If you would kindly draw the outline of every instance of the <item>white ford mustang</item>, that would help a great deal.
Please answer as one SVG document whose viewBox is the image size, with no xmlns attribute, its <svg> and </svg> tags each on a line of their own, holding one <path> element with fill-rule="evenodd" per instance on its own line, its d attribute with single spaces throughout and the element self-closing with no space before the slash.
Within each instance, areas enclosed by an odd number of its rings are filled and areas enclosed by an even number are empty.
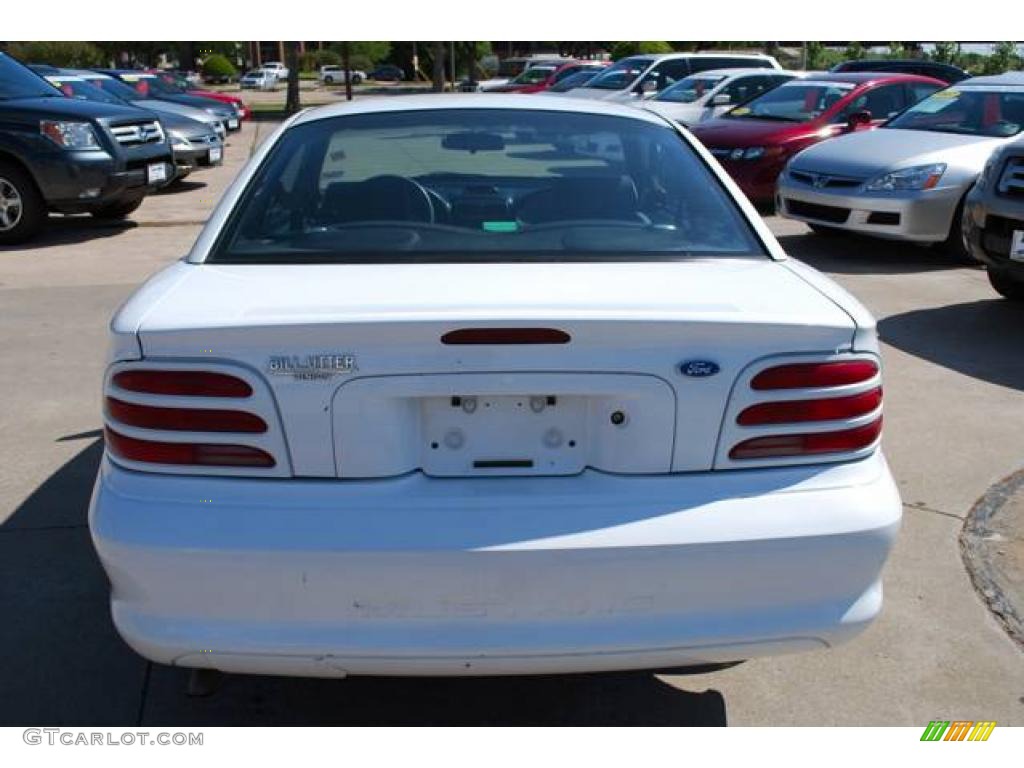
<svg viewBox="0 0 1024 768">
<path fill-rule="evenodd" d="M 828 279 L 787 257 L 738 189 L 694 140 L 661 117 L 626 106 L 526 96 L 442 95 L 362 101 L 300 113 L 265 143 L 226 194 L 188 256 L 151 278 L 115 316 L 105 388 L 106 452 L 93 495 L 89 524 L 110 581 L 115 625 L 132 648 L 156 662 L 224 671 L 317 676 L 506 674 L 673 668 L 833 646 L 863 630 L 882 608 L 881 572 L 900 522 L 900 500 L 879 446 L 882 392 L 875 322 L 859 303 Z"/>
</svg>

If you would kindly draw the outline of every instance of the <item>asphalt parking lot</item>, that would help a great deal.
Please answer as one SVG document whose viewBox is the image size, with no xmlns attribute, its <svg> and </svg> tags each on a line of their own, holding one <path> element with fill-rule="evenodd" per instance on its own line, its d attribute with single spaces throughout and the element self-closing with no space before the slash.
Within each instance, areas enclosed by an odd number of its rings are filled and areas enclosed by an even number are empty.
<svg viewBox="0 0 1024 768">
<path fill-rule="evenodd" d="M 978 596 L 962 560 L 958 540 L 967 512 L 991 486 L 1024 466 L 1024 308 L 997 298 L 980 269 L 957 265 L 928 250 L 873 241 L 815 236 L 801 224 L 772 217 L 768 222 L 790 254 L 830 274 L 866 304 L 878 317 L 886 364 L 886 450 L 905 503 L 904 529 L 885 573 L 886 604 L 882 618 L 856 641 L 832 651 L 754 661 L 712 674 L 682 676 L 641 674 L 464 680 L 228 678 L 215 696 L 186 697 L 187 671 L 147 663 L 122 644 L 109 621 L 106 580 L 90 544 L 85 514 L 101 447 L 100 391 L 107 321 L 120 302 L 150 273 L 185 253 L 217 198 L 272 123 L 249 123 L 231 138 L 224 167 L 195 175 L 179 188 L 149 198 L 128 222 L 112 226 L 77 217 L 52 220 L 47 232 L 26 247 L 0 249 L 1 388 L 0 457 L 0 724 L 134 725 L 353 724 L 925 725 L 931 719 L 995 720 L 1001 725 L 1024 725 L 1024 654 Z"/>
</svg>

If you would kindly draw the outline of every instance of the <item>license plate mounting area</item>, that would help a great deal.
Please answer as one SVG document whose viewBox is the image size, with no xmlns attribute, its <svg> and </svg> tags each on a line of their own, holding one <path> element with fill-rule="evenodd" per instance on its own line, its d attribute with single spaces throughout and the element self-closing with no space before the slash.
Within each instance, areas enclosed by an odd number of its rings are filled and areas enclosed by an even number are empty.
<svg viewBox="0 0 1024 768">
<path fill-rule="evenodd" d="M 558 476 L 579 474 L 588 469 L 619 473 L 663 473 L 671 470 L 676 418 L 676 394 L 662 378 L 643 374 L 602 373 L 470 372 L 455 374 L 405 374 L 359 377 L 339 385 L 332 399 L 332 429 L 337 476 L 344 478 L 392 477 L 415 471 L 434 477 Z"/>
</svg>

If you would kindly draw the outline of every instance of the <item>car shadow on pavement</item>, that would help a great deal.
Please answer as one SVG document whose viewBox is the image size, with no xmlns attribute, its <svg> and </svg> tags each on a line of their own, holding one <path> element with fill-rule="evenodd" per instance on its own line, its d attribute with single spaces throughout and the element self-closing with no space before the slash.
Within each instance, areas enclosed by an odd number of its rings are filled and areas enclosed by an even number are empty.
<svg viewBox="0 0 1024 768">
<path fill-rule="evenodd" d="M 87 215 L 67 216 L 51 215 L 37 236 L 29 242 L 8 246 L 0 246 L 0 253 L 43 249 L 53 247 L 77 244 L 96 239 L 115 236 L 138 226 L 136 222 L 129 220 L 99 220 Z"/>
<path fill-rule="evenodd" d="M 161 189 L 154 194 L 161 196 L 175 195 L 205 188 L 208 183 L 201 181 L 184 179 L 173 183 Z"/>
<path fill-rule="evenodd" d="M 999 298 L 915 310 L 887 317 L 878 322 L 879 335 L 883 341 L 907 353 L 975 378 L 1006 387 L 1024 391 L 1024 306 Z"/>
<path fill-rule="evenodd" d="M 576 725 L 721 726 L 726 724 L 725 698 L 717 691 L 690 692 L 678 688 L 649 673 L 634 673 L 478 678 L 356 678 L 329 680 L 228 675 L 219 690 L 208 698 L 188 698 L 182 693 L 189 675 L 185 670 L 153 665 L 142 723 L 185 725 L 448 725 Z"/>
<path fill-rule="evenodd" d="M 725 698 L 716 690 L 690 692 L 650 673 L 481 678 L 358 678 L 331 680 L 238 675 L 226 676 L 219 690 L 205 699 L 186 696 L 189 670 L 147 663 L 124 644 L 111 623 L 108 601 L 109 585 L 92 546 L 87 525 L 87 508 L 103 447 L 97 431 L 59 437 L 58 442 L 89 440 L 88 445 L 47 479 L 16 510 L 0 528 L 0 606 L 9 620 L 0 633 L 0 676 L 5 694 L 0 700 L 0 725 L 131 725 L 151 723 L 203 726 L 253 724 L 334 725 L 726 725 Z"/>
<path fill-rule="evenodd" d="M 968 264 L 960 263 L 936 248 L 924 247 L 911 244 L 845 234 L 822 235 L 809 232 L 796 235 L 781 235 L 776 238 L 787 253 L 821 271 L 837 274 L 899 274 L 924 272 L 975 267 Z"/>
<path fill-rule="evenodd" d="M 0 528 L 0 608 L 3 612 L 0 640 L 0 725 L 134 725 L 137 721 L 147 666 L 121 642 L 109 619 L 108 582 L 95 553 L 86 524 L 89 495 L 102 452 L 102 442 L 85 436 L 89 444 L 29 495 Z"/>
</svg>

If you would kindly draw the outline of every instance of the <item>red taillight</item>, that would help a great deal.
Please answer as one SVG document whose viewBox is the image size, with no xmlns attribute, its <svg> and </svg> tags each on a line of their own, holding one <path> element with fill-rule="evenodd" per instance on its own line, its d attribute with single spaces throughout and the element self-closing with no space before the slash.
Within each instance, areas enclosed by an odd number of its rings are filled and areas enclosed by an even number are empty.
<svg viewBox="0 0 1024 768">
<path fill-rule="evenodd" d="M 113 383 L 122 390 L 151 394 L 181 396 L 224 397 L 248 397 L 252 395 L 252 388 L 248 383 L 237 377 L 225 374 L 202 371 L 180 370 L 131 370 L 118 372 L 113 377 Z"/>
<path fill-rule="evenodd" d="M 879 373 L 877 364 L 868 360 L 856 360 L 813 363 L 799 363 L 772 367 L 758 373 L 751 381 L 751 387 L 755 390 L 768 390 L 831 387 L 849 385 L 868 381 Z"/>
<path fill-rule="evenodd" d="M 737 418 L 737 423 L 744 426 L 838 420 L 854 418 L 866 415 L 876 410 L 882 403 L 882 391 L 880 387 L 853 396 L 824 399 L 766 402 L 750 406 L 741 412 Z"/>
<path fill-rule="evenodd" d="M 274 458 L 264 451 L 250 446 L 203 443 L 171 443 L 159 441 L 142 440 L 125 436 L 107 428 L 105 434 L 107 447 L 116 455 L 126 460 L 159 464 L 273 468 L 275 464 Z"/>
<path fill-rule="evenodd" d="M 267 425 L 263 419 L 251 413 L 230 410 L 157 407 L 125 402 L 108 396 L 106 403 L 108 415 L 120 423 L 140 428 L 177 431 L 262 433 L 267 431 Z"/>
<path fill-rule="evenodd" d="M 776 435 L 753 438 L 742 442 L 732 448 L 729 455 L 731 459 L 758 459 L 852 452 L 868 447 L 876 441 L 881 433 L 882 417 L 873 422 L 857 428 L 821 433 L 803 433 L 787 435 Z"/>
</svg>

